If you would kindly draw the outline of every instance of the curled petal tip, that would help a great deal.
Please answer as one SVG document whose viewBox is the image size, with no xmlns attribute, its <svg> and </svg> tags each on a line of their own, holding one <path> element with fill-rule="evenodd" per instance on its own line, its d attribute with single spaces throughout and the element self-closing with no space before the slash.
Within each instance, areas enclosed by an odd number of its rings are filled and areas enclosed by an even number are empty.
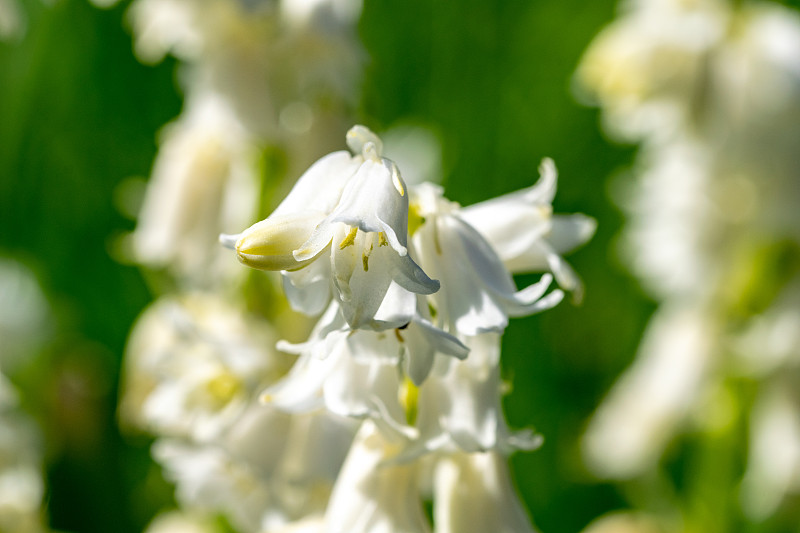
<svg viewBox="0 0 800 533">
<path fill-rule="evenodd" d="M 363 153 L 370 143 L 371 144 L 376 156 L 380 158 L 383 148 L 382 142 L 378 136 L 366 127 L 362 125 L 355 125 L 347 132 L 346 139 L 347 144 L 354 154 L 367 156 Z"/>
</svg>

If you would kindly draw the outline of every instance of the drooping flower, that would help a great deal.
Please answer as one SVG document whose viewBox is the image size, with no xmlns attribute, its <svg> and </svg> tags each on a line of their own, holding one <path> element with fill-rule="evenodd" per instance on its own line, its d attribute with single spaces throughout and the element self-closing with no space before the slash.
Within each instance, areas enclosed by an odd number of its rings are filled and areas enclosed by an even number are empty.
<svg viewBox="0 0 800 533">
<path fill-rule="evenodd" d="M 563 292 L 556 290 L 544 296 L 553 277 L 544 275 L 540 282 L 518 291 L 509 272 L 493 247 L 477 230 L 460 216 L 460 207 L 444 198 L 440 187 L 430 184 L 423 184 L 414 188 L 414 213 L 417 218 L 412 243 L 420 262 L 428 272 L 441 280 L 441 290 L 428 300 L 435 315 L 434 324 L 454 334 L 473 335 L 490 331 L 502 332 L 507 325 L 509 317 L 529 315 L 554 306 L 563 298 Z"/>
<path fill-rule="evenodd" d="M 219 233 L 233 230 L 250 220 L 255 214 L 260 186 L 258 182 L 256 148 L 246 129 L 229 104 L 219 93 L 205 92 L 192 95 L 179 119 L 163 128 L 160 135 L 160 147 L 131 242 L 135 260 L 152 268 L 164 268 L 179 280 L 180 285 L 194 288 L 221 286 L 235 278 L 240 269 L 232 269 L 225 250 L 220 250 L 217 240 Z"/>
<path fill-rule="evenodd" d="M 146 310 L 134 326 L 127 349 L 125 391 L 122 406 L 123 422 L 160 435 L 190 437 L 203 441 L 216 438 L 238 420 L 259 389 L 272 381 L 282 372 L 286 362 L 270 347 L 274 342 L 269 328 L 261 321 L 248 320 L 235 309 L 208 295 L 193 294 L 182 298 L 163 298 Z"/>
<path fill-rule="evenodd" d="M 596 230 L 596 220 L 583 214 L 562 215 L 553 213 L 552 202 L 557 188 L 557 170 L 552 160 L 546 157 L 539 167 L 540 177 L 538 182 L 530 187 L 460 209 L 460 216 L 483 236 L 495 250 L 508 270 L 514 273 L 545 271 L 552 272 L 559 286 L 566 290 L 580 294 L 582 289 L 580 280 L 572 268 L 560 255 L 588 242 Z"/>
<path fill-rule="evenodd" d="M 518 292 L 509 271 L 493 245 L 461 216 L 465 210 L 444 198 L 439 187 L 426 182 L 410 189 L 412 207 L 411 236 L 407 246 L 422 265 L 442 279 L 439 293 L 417 295 L 393 280 L 377 304 L 369 329 L 353 330 L 341 303 L 331 303 L 307 342 L 295 345 L 280 343 L 278 348 L 300 356 L 288 376 L 266 390 L 262 399 L 271 405 L 295 413 L 324 408 L 340 415 L 370 420 L 384 431 L 407 441 L 396 461 L 410 461 L 429 452 L 482 452 L 492 450 L 504 452 L 535 448 L 541 440 L 529 432 L 512 433 L 502 415 L 499 359 L 500 337 L 510 317 L 531 314 L 557 305 L 563 294 L 559 289 L 545 294 L 553 277 L 546 273 L 540 282 Z M 555 168 L 544 164 L 545 181 L 535 188 L 473 210 L 473 220 L 486 221 L 488 235 L 499 235 L 499 249 L 509 252 L 508 259 L 521 269 L 548 268 L 548 254 L 552 265 L 565 265 L 550 244 L 530 253 L 523 246 L 536 247 L 540 240 L 551 236 L 550 205 L 555 187 Z M 331 210 L 311 193 L 313 182 L 302 180 L 271 217 L 258 225 L 281 226 L 285 211 L 292 212 L 305 196 L 310 209 Z M 564 219 L 564 250 L 581 242 L 595 229 L 592 220 L 579 214 L 574 220 Z M 292 254 L 256 256 L 248 261 L 296 261 L 297 238 L 284 248 Z M 325 282 L 322 274 L 308 275 L 319 260 L 286 275 L 302 275 L 310 288 Z M 511 209 L 519 226 L 503 228 L 485 218 L 502 218 Z M 516 231 L 518 241 L 510 245 L 503 231 Z M 561 279 L 570 280 L 568 267 L 558 267 Z M 247 232 L 237 242 L 241 254 Z M 325 174 L 312 166 L 307 175 Z M 343 156 L 340 165 L 351 164 L 351 157 Z M 320 234 L 322 222 L 309 231 Z M 324 159 L 318 165 L 334 167 Z M 540 215 L 536 225 L 527 224 Z"/>
<path fill-rule="evenodd" d="M 445 456 L 437 461 L 434 472 L 434 533 L 481 533 L 490 531 L 498 533 L 534 533 L 535 530 L 512 483 L 506 458 L 497 452 L 468 454 L 458 453 Z"/>
<path fill-rule="evenodd" d="M 712 350 L 715 324 L 699 310 L 677 307 L 660 309 L 646 332 L 636 360 L 612 389 L 607 399 L 601 404 L 584 437 L 584 453 L 590 468 L 599 476 L 617 479 L 628 479 L 654 468 L 670 439 L 683 424 L 693 404 L 707 387 L 713 365 Z"/>
<path fill-rule="evenodd" d="M 282 270 L 295 289 L 286 292 L 295 307 L 306 312 L 320 312 L 328 298 L 310 297 L 305 293 L 322 289 L 321 280 L 329 280 L 333 295 L 340 304 L 346 321 L 352 328 L 375 327 L 373 320 L 392 282 L 413 293 L 430 294 L 439 290 L 439 283 L 429 278 L 409 255 L 407 246 L 408 196 L 405 185 L 395 164 L 381 156 L 381 141 L 365 127 L 356 126 L 347 133 L 348 144 L 356 155 L 351 157 L 347 152 L 336 152 L 318 161 L 299 180 L 288 196 L 268 218 L 254 225 L 238 236 L 222 236 L 223 242 L 235 246 L 239 259 L 246 265 L 265 270 Z M 316 270 L 294 276 L 290 272 L 312 267 Z"/>
<path fill-rule="evenodd" d="M 409 437 L 416 433 L 408 425 L 408 413 L 400 398 L 401 393 L 407 386 L 416 387 L 422 385 L 438 357 L 466 358 L 468 350 L 458 339 L 433 327 L 430 322 L 417 315 L 393 331 L 349 330 L 336 303 L 332 303 L 315 328 L 307 342 L 297 345 L 281 342 L 278 348 L 300 356 L 286 377 L 265 391 L 262 398 L 266 403 L 291 412 L 308 412 L 324 407 L 335 414 L 357 418 L 369 418 L 393 431 L 397 431 Z"/>
<path fill-rule="evenodd" d="M 248 533 L 271 531 L 284 524 L 323 512 L 355 431 L 350 421 L 333 417 L 323 412 L 298 416 L 292 416 L 254 402 L 246 414 L 224 434 L 213 442 L 200 443 L 184 439 L 160 438 L 153 445 L 153 456 L 161 465 L 167 478 L 175 484 L 177 498 L 182 507 L 206 513 L 222 513 L 241 531 Z"/>
<path fill-rule="evenodd" d="M 473 453 L 491 451 L 507 454 L 517 450 L 532 450 L 541 445 L 542 437 L 527 430 L 513 432 L 508 426 L 502 411 L 502 384 L 500 376 L 500 335 L 496 333 L 487 333 L 463 338 L 465 344 L 469 349 L 469 356 L 463 360 L 438 357 L 428 379 L 414 390 L 413 411 L 416 434 L 396 459 L 401 460 L 410 460 L 431 452 L 454 453 Z"/>
<path fill-rule="evenodd" d="M 419 489 L 419 465 L 414 463 L 397 465 L 385 463 L 398 451 L 398 445 L 389 440 L 372 424 L 368 422 L 363 425 L 345 462 L 332 494 L 325 517 L 325 533 L 426 533 L 431 531 L 424 514 Z"/>
</svg>

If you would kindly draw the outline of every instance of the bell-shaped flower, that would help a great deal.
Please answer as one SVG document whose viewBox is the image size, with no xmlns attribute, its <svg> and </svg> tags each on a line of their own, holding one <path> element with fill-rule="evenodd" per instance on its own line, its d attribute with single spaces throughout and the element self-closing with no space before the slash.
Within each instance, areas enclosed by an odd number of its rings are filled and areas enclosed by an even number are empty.
<svg viewBox="0 0 800 533">
<path fill-rule="evenodd" d="M 387 440 L 373 423 L 365 422 L 356 438 L 335 485 L 325 516 L 325 533 L 425 533 L 431 530 L 424 514 L 419 489 L 419 470 L 417 464 L 388 464 L 387 460 L 398 451 L 399 444 Z"/>
<path fill-rule="evenodd" d="M 328 299 L 309 295 L 309 291 L 319 292 L 326 277 L 348 325 L 353 328 L 374 326 L 373 320 L 392 282 L 413 293 L 430 295 L 439 289 L 439 283 L 429 278 L 407 253 L 408 194 L 396 164 L 380 156 L 381 142 L 373 133 L 359 125 L 348 131 L 348 144 L 357 155 L 351 156 L 345 152 L 337 152 L 318 161 L 302 176 L 288 196 L 268 218 L 254 225 L 238 236 L 221 236 L 222 243 L 235 246 L 239 259 L 246 265 L 265 270 L 283 270 L 293 288 L 287 293 L 294 308 L 308 312 L 320 312 Z M 324 255 L 327 262 L 310 272 L 293 276 L 291 271 L 300 271 L 322 261 Z"/>
<path fill-rule="evenodd" d="M 221 94 L 209 90 L 191 95 L 180 118 L 164 127 L 159 135 L 160 147 L 139 213 L 137 226 L 129 241 L 132 258 L 149 267 L 166 269 L 183 285 L 195 288 L 225 286 L 241 274 L 217 243 L 219 231 L 231 231 L 249 222 L 256 214 L 260 187 L 257 166 L 257 148 L 252 138 L 230 105 Z"/>
<path fill-rule="evenodd" d="M 174 510 L 157 515 L 148 525 L 143 533 L 220 533 L 219 529 L 211 517 L 206 516 L 200 513 L 193 513 Z"/>
<path fill-rule="evenodd" d="M 253 402 L 246 413 L 214 442 L 198 443 L 184 439 L 160 438 L 153 445 L 153 456 L 162 467 L 167 478 L 175 484 L 177 501 L 185 508 L 224 514 L 241 533 L 257 533 L 271 531 L 285 523 L 315 513 L 322 513 L 356 430 L 355 424 L 323 412 L 296 416 Z"/>
<path fill-rule="evenodd" d="M 437 354 L 464 359 L 467 355 L 468 349 L 456 338 L 434 327 L 428 320 L 417 314 L 392 331 L 349 330 L 337 303 L 332 303 L 315 328 L 308 342 L 296 345 L 281 342 L 278 349 L 299 355 L 297 362 L 285 378 L 265 391 L 261 399 L 271 405 L 290 412 L 309 412 L 323 407 L 336 414 L 349 417 L 373 419 L 390 431 L 395 431 L 407 436 L 413 436 L 414 430 L 407 425 L 409 419 L 408 404 L 401 401 L 402 394 L 410 388 L 414 389 L 423 383 L 430 372 Z"/>
<path fill-rule="evenodd" d="M 600 477 L 615 479 L 631 479 L 653 469 L 670 441 L 688 420 L 696 401 L 709 391 L 714 363 L 714 339 L 720 325 L 703 310 L 680 304 L 662 306 L 653 317 L 646 331 L 636 359 L 613 387 L 591 420 L 583 440 L 584 455 L 589 468 Z"/>
<path fill-rule="evenodd" d="M 438 358 L 427 380 L 415 390 L 414 408 L 416 436 L 396 459 L 400 461 L 409 460 L 433 451 L 474 453 L 493 450 L 508 453 L 521 449 L 530 450 L 537 448 L 541 443 L 541 437 L 528 430 L 512 432 L 504 419 L 501 403 L 503 386 L 500 377 L 499 359 L 500 355 L 500 334 L 489 333 L 464 339 L 470 355 L 464 360 Z"/>
<path fill-rule="evenodd" d="M 783 503 L 800 492 L 800 409 L 796 397 L 797 377 L 789 371 L 765 383 L 757 397 L 751 417 L 751 425 L 748 464 L 742 485 L 741 500 L 744 511 L 754 520 L 763 520 L 775 513 Z"/>
<path fill-rule="evenodd" d="M 535 531 L 510 478 L 509 468 L 505 457 L 495 452 L 469 454 L 458 453 L 445 456 L 437 462 L 434 472 L 434 521 L 436 533 L 482 533 L 490 531 L 496 533 L 534 533 Z"/>
<path fill-rule="evenodd" d="M 529 315 L 552 307 L 561 301 L 563 294 L 559 289 L 545 295 L 553 277 L 544 275 L 541 281 L 517 292 L 511 275 L 496 252 L 479 231 L 461 217 L 459 207 L 443 198 L 441 188 L 431 184 L 422 184 L 414 189 L 414 213 L 417 218 L 412 242 L 420 262 L 428 272 L 441 279 L 441 290 L 429 300 L 435 316 L 434 323 L 453 333 L 472 335 L 490 331 L 500 332 L 507 326 L 509 317 Z"/>
<path fill-rule="evenodd" d="M 264 322 L 243 317 L 238 310 L 222 303 L 218 298 L 207 295 L 194 294 L 179 298 L 162 298 L 144 312 L 133 328 L 126 354 L 126 372 L 121 410 L 123 422 L 156 434 L 187 437 L 203 441 L 213 439 L 237 421 L 252 401 L 258 389 L 273 381 L 285 368 L 285 358 L 272 349 L 272 331 Z"/>
<path fill-rule="evenodd" d="M 545 271 L 549 270 L 563 289 L 580 293 L 581 285 L 579 277 L 561 255 L 587 242 L 593 235 L 596 229 L 596 220 L 583 214 L 554 215 L 552 205 L 557 186 L 557 170 L 552 160 L 546 157 L 539 166 L 540 178 L 534 186 L 463 208 L 459 213 L 461 218 L 477 230 L 493 247 L 508 270 L 514 273 Z"/>
<path fill-rule="evenodd" d="M 275 509 L 275 498 L 266 479 L 260 476 L 258 470 L 236 459 L 218 447 L 206 445 L 193 445 L 174 439 L 160 439 L 154 444 L 152 453 L 157 461 L 163 466 L 166 478 L 176 483 L 176 499 L 184 508 L 223 511 L 240 530 L 254 533 L 260 530 L 265 512 Z"/>
</svg>

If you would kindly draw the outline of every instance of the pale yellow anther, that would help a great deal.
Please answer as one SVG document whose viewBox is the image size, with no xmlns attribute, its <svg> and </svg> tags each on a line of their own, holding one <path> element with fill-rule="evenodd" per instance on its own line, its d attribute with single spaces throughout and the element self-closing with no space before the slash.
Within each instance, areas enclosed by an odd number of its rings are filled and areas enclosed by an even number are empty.
<svg viewBox="0 0 800 533">
<path fill-rule="evenodd" d="M 369 249 L 362 253 L 362 261 L 363 269 L 366 273 L 367 272 L 369 268 L 368 262 L 373 249 L 373 245 L 371 243 Z"/>
<path fill-rule="evenodd" d="M 384 232 L 380 232 L 378 236 L 379 240 L 379 246 L 387 246 L 388 242 Z"/>
<path fill-rule="evenodd" d="M 392 178 L 393 184 L 395 188 L 401 196 L 405 196 L 405 192 L 403 182 L 399 170 L 396 165 L 392 162 Z"/>
<path fill-rule="evenodd" d="M 357 234 L 358 228 L 356 227 L 352 227 L 348 233 L 339 245 L 339 248 L 343 250 L 346 247 L 354 245 Z"/>
</svg>

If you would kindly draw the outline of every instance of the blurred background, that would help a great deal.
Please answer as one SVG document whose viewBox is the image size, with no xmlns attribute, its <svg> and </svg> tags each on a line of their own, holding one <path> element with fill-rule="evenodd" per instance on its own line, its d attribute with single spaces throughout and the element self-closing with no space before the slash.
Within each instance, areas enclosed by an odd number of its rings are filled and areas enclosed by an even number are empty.
<svg viewBox="0 0 800 533">
<path fill-rule="evenodd" d="M 548 313 L 512 322 L 504 339 L 503 373 L 513 387 L 504 403 L 512 427 L 533 427 L 546 438 L 541 450 L 512 456 L 515 481 L 539 530 L 550 533 L 575 533 L 611 510 L 637 509 L 653 512 L 679 501 L 678 508 L 701 508 L 692 531 L 800 532 L 796 507 L 754 521 L 740 510 L 736 489 L 745 469 L 748 450 L 745 414 L 715 437 L 724 444 L 725 459 L 710 467 L 702 460 L 716 449 L 703 432 L 677 432 L 668 442 L 660 480 L 606 482 L 589 472 L 580 441 L 594 412 L 624 369 L 631 364 L 657 300 L 640 285 L 618 249 L 625 216 L 612 198 L 613 184 L 630 180 L 638 145 L 606 138 L 598 109 L 579 104 L 574 76 L 582 55 L 600 30 L 616 17 L 616 2 L 567 0 L 426 2 L 409 1 L 365 2 L 357 26 L 363 72 L 352 88 L 352 117 L 379 133 L 398 126 L 424 127 L 440 145 L 441 181 L 451 199 L 467 205 L 533 184 L 541 158 L 552 157 L 559 170 L 559 189 L 554 202 L 555 213 L 584 213 L 598 220 L 598 232 L 587 245 L 567 258 L 586 284 L 582 303 L 565 302 Z M 174 55 L 145 66 L 134 53 L 128 1 L 101 9 L 85 0 L 0 1 L 0 271 L 8 279 L 0 284 L 0 347 L 3 370 L 15 392 L 17 410 L 35 426 L 31 436 L 43 482 L 42 520 L 52 530 L 80 533 L 140 533 L 156 513 L 174 505 L 172 488 L 150 457 L 151 436 L 119 429 L 118 416 L 119 383 L 126 342 L 134 320 L 158 292 L 158 284 L 126 255 L 124 237 L 134 229 L 141 198 L 158 149 L 159 130 L 182 113 L 185 87 Z M 262 174 L 294 172 L 327 151 L 307 155 L 308 163 L 290 161 L 292 151 L 278 142 L 261 151 Z M 330 149 L 342 149 L 346 126 L 327 141 Z M 673 502 L 663 501 L 665 482 Z M 521 276 L 520 287 L 537 278 Z"/>
</svg>

